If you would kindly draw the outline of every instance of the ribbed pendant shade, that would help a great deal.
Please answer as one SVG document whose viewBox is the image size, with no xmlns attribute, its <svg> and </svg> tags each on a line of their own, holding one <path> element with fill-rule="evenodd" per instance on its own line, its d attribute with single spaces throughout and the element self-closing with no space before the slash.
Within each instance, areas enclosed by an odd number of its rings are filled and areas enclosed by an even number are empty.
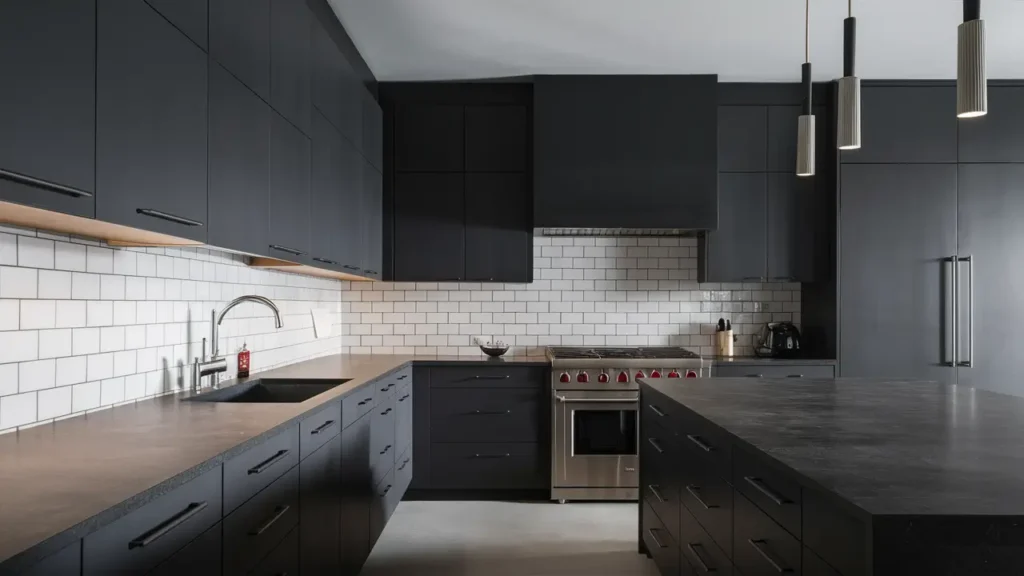
<svg viewBox="0 0 1024 576">
<path fill-rule="evenodd" d="M 844 20 L 844 76 L 838 80 L 837 147 L 841 150 L 859 149 L 861 145 L 861 113 L 860 80 L 855 74 L 856 19 L 851 16 Z M 852 0 L 850 4 L 852 14 Z"/>
<path fill-rule="evenodd" d="M 798 119 L 798 137 L 797 158 L 796 175 L 801 177 L 812 176 L 815 174 L 815 115 L 801 115 Z"/>
<path fill-rule="evenodd" d="M 957 116 L 961 118 L 969 118 L 982 116 L 987 114 L 987 78 L 985 64 L 985 43 L 984 22 L 979 19 L 966 21 L 959 25 L 958 32 L 958 47 L 957 104 Z"/>
</svg>

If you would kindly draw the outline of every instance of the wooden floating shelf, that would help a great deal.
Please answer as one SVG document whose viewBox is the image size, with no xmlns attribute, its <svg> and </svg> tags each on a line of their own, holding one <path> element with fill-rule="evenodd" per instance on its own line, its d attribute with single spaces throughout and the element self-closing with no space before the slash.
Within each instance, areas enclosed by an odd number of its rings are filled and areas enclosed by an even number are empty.
<svg viewBox="0 0 1024 576">
<path fill-rule="evenodd" d="M 155 247 L 160 246 L 204 246 L 201 242 L 176 237 L 160 233 L 142 230 L 83 217 L 70 215 L 7 202 L 0 202 L 0 222 L 25 227 L 74 235 L 90 239 L 102 240 L 113 246 Z"/>
<path fill-rule="evenodd" d="M 250 264 L 251 267 L 255 268 L 276 270 L 298 274 L 328 278 L 341 280 L 361 282 L 370 282 L 374 280 L 363 277 L 337 271 L 322 269 L 311 266 L 272 258 L 262 257 L 252 257 Z"/>
</svg>

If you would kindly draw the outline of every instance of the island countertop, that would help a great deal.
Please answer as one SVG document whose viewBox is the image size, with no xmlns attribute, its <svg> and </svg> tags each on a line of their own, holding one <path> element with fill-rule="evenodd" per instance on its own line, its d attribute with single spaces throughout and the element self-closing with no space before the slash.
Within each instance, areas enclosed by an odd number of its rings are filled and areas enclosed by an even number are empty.
<svg viewBox="0 0 1024 576">
<path fill-rule="evenodd" d="M 961 386 L 877 379 L 799 380 L 789 379 L 716 379 L 675 382 L 650 380 L 646 383 L 756 450 L 765 453 L 804 478 L 871 515 L 1024 515 L 1024 399 Z"/>
</svg>

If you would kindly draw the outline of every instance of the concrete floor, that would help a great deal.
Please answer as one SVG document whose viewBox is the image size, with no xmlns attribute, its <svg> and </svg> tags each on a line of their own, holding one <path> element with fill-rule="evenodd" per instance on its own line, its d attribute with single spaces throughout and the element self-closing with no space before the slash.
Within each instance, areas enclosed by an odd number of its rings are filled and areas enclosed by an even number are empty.
<svg viewBox="0 0 1024 576">
<path fill-rule="evenodd" d="M 362 571 L 360 576 L 657 576 L 658 572 L 652 561 L 637 553 L 637 505 L 617 503 L 585 503 L 573 504 L 494 502 L 402 502 L 391 519 Z"/>
</svg>

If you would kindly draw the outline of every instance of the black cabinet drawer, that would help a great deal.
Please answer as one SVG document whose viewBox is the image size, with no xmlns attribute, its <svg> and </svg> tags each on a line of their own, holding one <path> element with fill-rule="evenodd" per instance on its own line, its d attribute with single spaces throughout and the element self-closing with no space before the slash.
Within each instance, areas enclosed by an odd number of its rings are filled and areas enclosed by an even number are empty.
<svg viewBox="0 0 1024 576">
<path fill-rule="evenodd" d="M 641 488 L 642 495 L 664 524 L 666 529 L 676 538 L 679 534 L 679 514 L 680 498 L 678 474 L 678 466 L 679 450 L 674 436 L 659 425 L 652 423 L 644 423 L 640 449 L 641 464 L 645 484 Z"/>
<path fill-rule="evenodd" d="M 214 524 L 220 519 L 222 495 L 221 484 L 221 468 L 217 467 L 171 491 L 86 537 L 83 542 L 83 574 L 144 573 L 156 566 Z"/>
<path fill-rule="evenodd" d="M 411 446 L 413 437 L 413 430 L 412 426 L 413 418 L 413 404 L 412 387 L 407 384 L 404 388 L 400 388 L 395 404 L 396 408 L 395 444 L 397 448 L 397 453 L 402 453 Z"/>
<path fill-rule="evenodd" d="M 748 377 L 753 378 L 834 378 L 835 374 L 833 365 L 790 365 L 774 366 L 759 364 L 757 365 L 725 365 L 713 367 L 712 372 L 713 377 L 728 378 Z"/>
<path fill-rule="evenodd" d="M 683 467 L 681 471 L 680 500 L 685 508 L 700 524 L 703 528 L 727 554 L 731 554 L 733 543 L 732 535 L 733 527 L 734 490 L 726 480 L 713 472 L 696 467 Z"/>
<path fill-rule="evenodd" d="M 776 576 L 781 573 L 799 576 L 801 572 L 801 543 L 740 493 L 736 493 L 735 499 L 734 549 L 733 558 L 736 569 L 746 576 Z"/>
<path fill-rule="evenodd" d="M 248 576 L 282 576 L 297 575 L 299 571 L 299 529 L 295 528 L 286 536 L 284 540 L 253 569 Z"/>
<path fill-rule="evenodd" d="M 255 567 L 262 556 L 280 542 L 289 531 L 299 523 L 299 468 L 295 466 L 224 519 L 224 572 L 229 575 L 245 573 Z"/>
<path fill-rule="evenodd" d="M 147 576 L 178 576 L 184 574 L 191 576 L 219 576 L 222 572 L 221 554 L 222 550 L 222 523 L 218 523 L 163 562 L 152 571 Z M 57 571 L 50 574 L 62 574 Z"/>
<path fill-rule="evenodd" d="M 727 434 L 692 412 L 681 410 L 678 415 L 673 414 L 673 421 L 674 431 L 679 435 L 682 448 L 682 466 L 697 469 L 706 469 L 713 472 L 726 479 L 731 478 L 732 462 L 731 463 L 732 445 Z"/>
<path fill-rule="evenodd" d="M 681 572 L 680 557 L 680 552 L 676 542 L 649 505 L 645 502 L 643 508 L 641 522 L 641 531 L 644 544 L 658 568 L 661 576 L 680 576 Z"/>
<path fill-rule="evenodd" d="M 430 388 L 451 387 L 463 388 L 480 386 L 489 388 L 502 387 L 543 387 L 545 382 L 546 369 L 537 367 L 509 366 L 497 367 L 449 367 L 431 368 L 430 373 Z"/>
<path fill-rule="evenodd" d="M 801 533 L 801 489 L 799 484 L 789 476 L 781 472 L 770 464 L 741 450 L 736 450 L 734 454 L 734 467 L 733 486 L 792 534 L 799 537 Z"/>
<path fill-rule="evenodd" d="M 411 483 L 413 472 L 413 452 L 411 447 L 410 447 L 395 460 L 395 482 L 399 495 L 399 499 L 403 495 Z"/>
<path fill-rule="evenodd" d="M 22 572 L 18 572 L 18 576 L 78 576 L 82 570 L 81 560 L 82 556 L 82 542 L 78 540 L 72 544 L 29 567 Z"/>
<path fill-rule="evenodd" d="M 352 392 L 342 400 L 342 428 L 346 428 L 374 408 L 375 402 L 375 387 L 373 381 L 359 389 Z"/>
<path fill-rule="evenodd" d="M 376 406 L 371 416 L 371 432 L 370 455 L 372 472 L 375 483 L 380 481 L 387 472 L 393 468 L 396 456 L 395 437 L 395 425 L 396 413 L 394 400 L 389 400 Z"/>
<path fill-rule="evenodd" d="M 228 514 L 259 491 L 278 478 L 299 462 L 299 444 L 298 427 L 293 427 L 232 458 L 224 463 L 224 514 Z"/>
<path fill-rule="evenodd" d="M 681 410 L 675 402 L 668 399 L 645 384 L 642 388 L 642 412 L 641 417 L 643 422 L 653 422 L 670 431 L 678 433 L 682 416 L 680 414 Z"/>
<path fill-rule="evenodd" d="M 431 436 L 433 442 L 538 442 L 542 428 L 541 421 L 546 411 L 550 419 L 550 408 L 539 388 L 509 389 L 489 389 L 482 387 L 471 389 L 439 389 L 431 392 Z"/>
<path fill-rule="evenodd" d="M 724 548 L 710 535 L 693 515 L 684 508 L 679 515 L 680 533 L 678 540 L 680 551 L 684 561 L 688 563 L 693 567 L 696 574 L 713 574 L 717 576 L 730 576 L 733 572 L 733 568 L 728 551 L 732 546 Z M 731 535 L 727 542 L 731 542 Z"/>
<path fill-rule="evenodd" d="M 370 549 L 372 550 L 373 547 L 384 528 L 390 513 L 388 509 L 388 497 L 395 488 L 394 483 L 394 471 L 391 470 L 376 484 L 370 500 L 369 528 L 370 534 Z"/>
<path fill-rule="evenodd" d="M 339 433 L 341 429 L 341 415 L 339 402 L 334 402 L 314 414 L 303 419 L 299 424 L 300 444 L 300 459 L 304 459 Z"/>
<path fill-rule="evenodd" d="M 379 404 L 389 399 L 394 397 L 398 390 L 399 382 L 397 378 L 397 374 L 387 376 L 377 379 L 374 383 L 376 403 Z"/>
<path fill-rule="evenodd" d="M 515 443 L 511 444 L 431 444 L 430 475 L 431 488 L 440 489 L 545 489 L 550 487 L 550 478 L 544 463 L 547 455 L 538 444 Z"/>
</svg>

